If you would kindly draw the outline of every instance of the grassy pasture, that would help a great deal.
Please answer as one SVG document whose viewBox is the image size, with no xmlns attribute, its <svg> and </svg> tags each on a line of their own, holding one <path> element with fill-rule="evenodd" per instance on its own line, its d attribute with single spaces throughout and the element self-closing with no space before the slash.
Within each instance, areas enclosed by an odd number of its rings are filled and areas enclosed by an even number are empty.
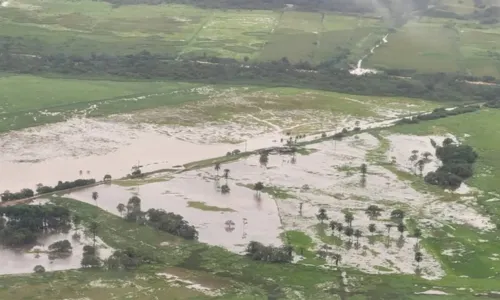
<svg viewBox="0 0 500 300">
<path fill-rule="evenodd" d="M 388 37 L 388 43 L 383 45 L 376 50 L 375 53 L 366 60 L 366 65 L 372 67 L 411 69 L 430 72 L 455 72 L 461 69 L 460 64 L 461 56 L 459 51 L 458 36 L 455 30 L 437 24 L 410 22 L 404 27 Z"/>
<path fill-rule="evenodd" d="M 198 84 L 166 81 L 161 82 L 147 81 L 80 80 L 74 79 L 50 78 L 22 75 L 23 76 L 0 76 L 0 88 L 3 92 L 0 96 L 0 132 L 61 121 L 73 116 L 85 115 L 91 117 L 99 117 L 115 114 L 136 112 L 147 117 L 142 121 L 165 124 L 178 121 L 167 111 L 152 112 L 156 109 L 168 109 L 172 107 L 181 108 L 188 104 L 190 112 L 185 118 L 192 117 L 201 120 L 223 120 L 235 114 L 250 113 L 259 113 L 260 109 L 281 111 L 300 110 L 318 110 L 328 112 L 338 116 L 347 115 L 358 117 L 382 117 L 378 112 L 384 109 L 394 109 L 406 111 L 421 111 L 435 108 L 436 104 L 422 100 L 405 98 L 377 97 L 351 95 L 291 88 L 267 88 L 248 86 L 236 88 L 222 85 L 212 86 L 202 86 Z M 201 105 L 205 99 L 211 103 L 203 107 L 203 114 L 198 116 L 199 110 L 193 110 L 192 105 Z M 228 106 L 226 100 L 233 99 L 242 99 L 248 103 Z M 278 100 L 269 102 L 269 96 Z M 203 90 L 212 89 L 208 93 Z"/>
</svg>

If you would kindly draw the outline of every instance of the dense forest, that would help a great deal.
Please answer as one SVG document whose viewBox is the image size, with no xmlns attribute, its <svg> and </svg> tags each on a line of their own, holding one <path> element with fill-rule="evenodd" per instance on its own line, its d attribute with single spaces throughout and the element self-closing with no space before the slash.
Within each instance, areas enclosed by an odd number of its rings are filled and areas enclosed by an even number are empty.
<svg viewBox="0 0 500 300">
<path fill-rule="evenodd" d="M 463 80 L 475 80 L 476 78 L 444 73 L 420 74 L 410 70 L 395 70 L 374 75 L 354 76 L 349 74 L 348 70 L 338 68 L 327 63 L 312 67 L 306 63 L 291 64 L 286 58 L 276 61 L 247 64 L 228 59 L 207 58 L 203 61 L 195 60 L 175 60 L 170 57 L 143 51 L 135 55 L 115 56 L 94 54 L 88 57 L 78 56 L 67 56 L 63 54 L 32 57 L 16 55 L 5 51 L 0 54 L 0 71 L 27 74 L 37 74 L 56 73 L 67 75 L 91 77 L 106 76 L 110 75 L 136 79 L 163 79 L 181 81 L 203 82 L 209 84 L 226 83 L 250 85 L 285 86 L 333 91 L 354 94 L 378 96 L 398 96 L 420 98 L 439 101 L 467 102 L 486 101 L 493 101 L 500 98 L 500 87 L 469 84 Z M 402 78 L 393 74 L 412 74 L 410 78 Z"/>
</svg>

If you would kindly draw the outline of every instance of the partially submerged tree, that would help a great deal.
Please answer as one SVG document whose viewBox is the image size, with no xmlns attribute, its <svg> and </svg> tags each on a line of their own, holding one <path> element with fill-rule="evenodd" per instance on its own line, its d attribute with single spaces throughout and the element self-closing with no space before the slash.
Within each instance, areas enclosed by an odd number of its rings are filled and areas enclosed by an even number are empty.
<svg viewBox="0 0 500 300">
<path fill-rule="evenodd" d="M 370 205 L 365 211 L 366 215 L 371 219 L 377 219 L 381 214 L 382 209 L 376 205 Z"/>
<path fill-rule="evenodd" d="M 221 165 L 220 163 L 216 163 L 214 167 L 214 170 L 215 168 L 217 179 L 219 176 L 219 170 L 221 169 Z"/>
<path fill-rule="evenodd" d="M 403 221 L 405 214 L 403 210 L 399 209 L 396 209 L 391 212 L 391 220 L 392 220 L 396 223 L 401 223 Z"/>
<path fill-rule="evenodd" d="M 322 225 L 324 223 L 322 222 L 328 219 L 328 216 L 325 209 L 324 208 L 320 208 L 317 215 L 316 214 L 317 219 L 321 222 Z"/>
<path fill-rule="evenodd" d="M 352 223 L 354 219 L 354 215 L 350 212 L 346 212 L 344 215 L 344 218 L 345 222 L 350 226 L 348 227 L 352 227 Z"/>
<path fill-rule="evenodd" d="M 258 196 L 260 196 L 261 191 L 264 189 L 264 184 L 261 182 L 257 182 L 254 186 L 254 190 L 255 190 Z"/>
<path fill-rule="evenodd" d="M 403 223 L 399 223 L 397 227 L 397 228 L 400 233 L 401 237 L 403 237 L 403 234 L 406 228 L 404 224 Z"/>
<path fill-rule="evenodd" d="M 224 194 L 228 194 L 230 191 L 230 189 L 228 185 L 226 184 L 225 184 L 221 186 L 221 193 Z"/>
<path fill-rule="evenodd" d="M 122 203 L 121 203 L 117 205 L 117 209 L 121 216 L 123 216 L 123 214 L 126 210 L 126 206 Z"/>
<path fill-rule="evenodd" d="M 373 234 L 376 230 L 376 225 L 372 223 L 370 224 L 369 224 L 368 228 L 369 232 L 373 235 Z"/>
<path fill-rule="evenodd" d="M 99 196 L 98 192 L 94 191 L 93 193 L 92 191 L 92 199 L 95 201 L 96 205 L 97 206 L 98 206 L 97 201 L 99 197 Z"/>
</svg>

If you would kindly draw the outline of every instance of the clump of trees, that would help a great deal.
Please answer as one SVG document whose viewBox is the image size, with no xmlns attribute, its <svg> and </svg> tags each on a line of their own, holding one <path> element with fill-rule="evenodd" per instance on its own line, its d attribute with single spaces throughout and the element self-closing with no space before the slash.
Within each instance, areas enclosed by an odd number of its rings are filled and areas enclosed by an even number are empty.
<svg viewBox="0 0 500 300">
<path fill-rule="evenodd" d="M 48 186 L 39 186 L 36 190 L 37 194 L 42 194 L 55 192 L 68 189 L 77 187 L 81 187 L 97 183 L 95 179 L 78 179 L 74 181 L 64 181 L 66 182 L 59 181 L 56 186 L 52 187 Z"/>
<path fill-rule="evenodd" d="M 482 108 L 478 105 L 469 105 L 467 106 L 460 106 L 452 109 L 438 108 L 435 109 L 430 113 L 421 114 L 416 116 L 404 118 L 396 122 L 399 124 L 415 124 L 421 121 L 433 120 L 443 118 L 450 116 L 454 116 L 462 114 L 476 112 Z"/>
<path fill-rule="evenodd" d="M 467 145 L 457 145 L 452 139 L 448 138 L 443 141 L 442 146 L 438 146 L 432 139 L 431 142 L 436 149 L 435 156 L 441 160 L 443 164 L 434 172 L 429 172 L 424 178 L 427 183 L 440 186 L 446 188 L 456 189 L 460 186 L 462 182 L 473 175 L 473 165 L 478 156 L 471 146 Z"/>
<path fill-rule="evenodd" d="M 136 196 L 132 196 L 128 201 L 127 205 L 122 204 L 118 204 L 117 209 L 122 215 L 126 211 L 124 217 L 127 221 L 136 222 L 142 225 L 147 225 L 162 231 L 164 231 L 174 235 L 182 237 L 189 240 L 197 240 L 198 236 L 198 233 L 195 227 L 191 225 L 180 215 L 159 209 L 150 209 L 146 212 L 141 211 L 141 199 Z"/>
<path fill-rule="evenodd" d="M 264 261 L 268 262 L 287 263 L 293 261 L 293 248 L 288 245 L 280 247 L 275 247 L 271 245 L 267 246 L 255 241 L 251 241 L 247 246 L 246 251 L 247 256 L 254 260 Z"/>
<path fill-rule="evenodd" d="M 182 237 L 189 240 L 198 240 L 198 232 L 194 226 L 189 224 L 182 216 L 171 212 L 166 212 L 160 209 L 149 209 L 147 212 L 147 220 L 149 225 L 155 228 L 169 233 L 175 235 Z"/>
<path fill-rule="evenodd" d="M 96 183 L 96 179 L 78 179 L 74 181 L 64 181 L 66 182 L 59 181 L 55 187 L 40 185 L 36 188 L 36 193 L 40 195 L 41 194 L 50 193 L 68 189 L 77 187 L 81 187 L 89 185 Z M 0 195 L 2 202 L 17 200 L 28 198 L 35 196 L 35 192 L 32 189 L 26 188 L 18 192 L 13 193 L 9 191 L 5 191 Z"/>
<path fill-rule="evenodd" d="M 81 264 L 82 268 L 97 268 L 101 266 L 101 262 L 98 256 L 97 250 L 94 246 L 86 245 L 83 248 L 83 257 L 81 261 Z"/>
<path fill-rule="evenodd" d="M 66 231 L 71 228 L 71 215 L 69 210 L 63 207 L 51 205 L 40 206 L 24 205 L 15 205 L 17 206 L 0 207 L 0 243 L 5 246 L 13 247 L 17 247 L 34 243 L 40 235 Z"/>
<path fill-rule="evenodd" d="M 34 191 L 30 189 L 26 188 L 24 190 L 23 188 L 20 192 L 12 193 L 9 191 L 8 190 L 1 194 L 1 201 L 4 202 L 15 200 L 23 199 L 25 198 L 29 198 L 34 196 Z"/>
<path fill-rule="evenodd" d="M 153 264 L 161 261 L 157 258 L 151 255 L 137 250 L 131 247 L 129 247 L 123 250 L 118 250 L 113 253 L 105 262 L 106 267 L 111 270 L 133 270 L 144 264 Z"/>
</svg>

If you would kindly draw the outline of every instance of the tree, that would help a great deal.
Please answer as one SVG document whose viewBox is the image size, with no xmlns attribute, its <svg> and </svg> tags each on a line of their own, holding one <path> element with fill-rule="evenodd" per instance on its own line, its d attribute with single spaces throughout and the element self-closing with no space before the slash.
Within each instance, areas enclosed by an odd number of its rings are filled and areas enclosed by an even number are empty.
<svg viewBox="0 0 500 300">
<path fill-rule="evenodd" d="M 45 268 L 44 267 L 40 265 L 36 265 L 34 268 L 34 272 L 40 274 L 40 273 L 44 273 L 45 272 Z"/>
<path fill-rule="evenodd" d="M 415 256 L 414 258 L 417 263 L 417 267 L 419 267 L 420 262 L 423 260 L 423 254 L 421 252 L 417 252 L 416 251 Z"/>
<path fill-rule="evenodd" d="M 96 202 L 96 206 L 98 206 L 97 201 L 99 196 L 98 192 L 94 191 L 93 193 L 92 191 L 92 199 Z"/>
<path fill-rule="evenodd" d="M 216 163 L 214 167 L 214 168 L 216 172 L 217 177 L 218 179 L 219 173 L 219 169 L 220 171 L 221 167 L 220 163 Z"/>
<path fill-rule="evenodd" d="M 399 223 L 397 227 L 397 228 L 400 233 L 402 238 L 404 232 L 406 228 L 404 224 L 403 223 Z"/>
<path fill-rule="evenodd" d="M 357 245 L 359 243 L 359 239 L 362 235 L 362 234 L 361 230 L 357 229 L 354 231 L 354 236 L 356 237 L 356 241 Z"/>
<path fill-rule="evenodd" d="M 388 233 L 388 237 L 390 235 L 390 231 L 393 226 L 393 224 L 387 224 L 385 225 Z"/>
<path fill-rule="evenodd" d="M 449 138 L 445 138 L 442 143 L 443 147 L 444 147 L 454 144 L 454 140 L 453 139 L 448 137 Z"/>
<path fill-rule="evenodd" d="M 382 209 L 380 208 L 376 205 L 370 205 L 365 211 L 365 212 L 370 219 L 377 219 L 381 214 Z"/>
<path fill-rule="evenodd" d="M 396 209 L 391 212 L 391 219 L 397 223 L 401 223 L 404 218 L 405 214 L 401 209 Z"/>
<path fill-rule="evenodd" d="M 72 219 L 73 224 L 76 232 L 78 232 L 78 230 L 82 220 L 80 216 L 77 214 L 73 214 Z"/>
<path fill-rule="evenodd" d="M 419 159 L 416 163 L 416 167 L 419 169 L 420 175 L 423 175 L 423 170 L 425 166 L 425 162 L 424 159 Z"/>
<path fill-rule="evenodd" d="M 344 227 L 342 223 L 338 222 L 337 225 L 337 231 L 339 232 L 339 236 L 340 234 L 344 229 Z"/>
<path fill-rule="evenodd" d="M 352 227 L 352 223 L 354 219 L 354 217 L 352 213 L 350 212 L 346 212 L 344 215 L 345 222 L 350 226 L 348 227 Z"/>
<path fill-rule="evenodd" d="M 127 209 L 129 214 L 133 213 L 137 213 L 140 212 L 141 208 L 141 200 L 140 198 L 136 196 L 131 196 L 133 197 L 129 198 L 127 205 Z"/>
<path fill-rule="evenodd" d="M 61 240 L 49 245 L 48 249 L 52 252 L 57 253 L 68 253 L 72 252 L 72 247 L 71 243 L 67 240 Z"/>
<path fill-rule="evenodd" d="M 230 193 L 230 189 L 228 185 L 226 184 L 225 184 L 221 186 L 221 192 L 222 194 L 226 194 Z"/>
<path fill-rule="evenodd" d="M 83 257 L 81 261 L 81 266 L 84 268 L 96 268 L 100 267 L 101 263 L 99 259 L 99 258 L 94 255 L 83 255 Z"/>
<path fill-rule="evenodd" d="M 112 178 L 110 174 L 106 174 L 103 179 L 104 182 L 111 182 Z"/>
<path fill-rule="evenodd" d="M 366 176 L 367 172 L 367 164 L 363 163 L 360 168 L 360 169 L 362 176 Z"/>
<path fill-rule="evenodd" d="M 332 233 L 333 234 L 334 234 L 337 224 L 337 222 L 333 221 L 332 220 L 329 224 L 330 229 L 331 227 Z"/>
<path fill-rule="evenodd" d="M 320 208 L 317 215 L 316 214 L 317 219 L 321 222 L 322 225 L 323 223 L 323 221 L 328 219 L 328 217 L 325 209 L 324 208 Z"/>
<path fill-rule="evenodd" d="M 124 211 L 125 213 L 126 207 L 123 203 L 119 203 L 121 204 L 118 204 L 117 209 L 119 211 L 120 215 L 124 216 L 123 215 Z"/>
<path fill-rule="evenodd" d="M 223 175 L 226 181 L 226 185 L 229 177 L 230 170 L 228 169 L 224 169 L 224 175 Z"/>
<path fill-rule="evenodd" d="M 422 235 L 422 233 L 420 229 L 419 228 L 415 228 L 414 232 L 413 236 L 414 234 L 414 236 L 417 240 L 417 245 L 419 244 L 419 240 Z"/>
<path fill-rule="evenodd" d="M 429 156 L 430 157 L 433 155 L 429 152 L 427 151 L 422 154 L 422 155 L 427 162 L 429 160 Z"/>
<path fill-rule="evenodd" d="M 368 228 L 369 232 L 373 235 L 373 234 L 376 230 L 376 225 L 372 223 L 370 224 L 369 224 Z"/>
<path fill-rule="evenodd" d="M 259 161 L 262 166 L 267 166 L 269 158 L 268 157 L 268 153 L 266 152 L 262 152 L 260 155 Z"/>
<path fill-rule="evenodd" d="M 260 196 L 260 192 L 264 189 L 264 184 L 261 182 L 257 182 L 254 186 L 254 190 L 255 190 L 258 196 Z"/>
<path fill-rule="evenodd" d="M 98 232 L 99 228 L 99 224 L 95 221 L 92 221 L 89 226 L 89 230 L 93 237 L 93 246 L 95 249 L 96 245 L 96 236 Z"/>
<path fill-rule="evenodd" d="M 352 227 L 347 227 L 346 229 L 345 227 L 344 234 L 349 237 L 349 241 L 350 240 L 354 233 L 354 231 Z"/>
<path fill-rule="evenodd" d="M 338 267 L 338 265 L 340 262 L 342 258 L 342 256 L 340 254 L 334 253 L 331 255 L 333 260 L 335 260 L 336 267 L 337 265 Z"/>
</svg>

